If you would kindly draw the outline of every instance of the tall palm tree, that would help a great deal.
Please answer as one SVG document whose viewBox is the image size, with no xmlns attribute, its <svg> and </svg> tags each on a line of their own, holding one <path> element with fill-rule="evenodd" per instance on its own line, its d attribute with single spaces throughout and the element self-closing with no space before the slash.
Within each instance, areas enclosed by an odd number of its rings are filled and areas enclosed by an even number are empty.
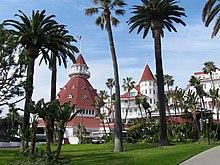
<svg viewBox="0 0 220 165">
<path fill-rule="evenodd" d="M 210 76 L 210 78 L 212 82 L 212 86 L 214 89 L 214 83 L 213 78 L 212 74 L 213 76 L 213 72 L 215 72 L 217 68 L 214 62 L 212 61 L 207 61 L 209 62 L 205 62 L 204 65 L 203 71 L 205 74 L 209 74 Z"/>
<path fill-rule="evenodd" d="M 217 17 L 216 21 L 214 25 L 213 30 L 211 37 L 214 38 L 217 34 L 220 28 L 220 23 L 219 25 L 220 19 L 219 14 L 220 6 L 220 2 L 217 0 L 207 0 L 207 1 L 203 9 L 202 14 L 202 19 L 205 24 L 206 27 L 208 27 L 215 17 Z"/>
<path fill-rule="evenodd" d="M 115 87 L 115 82 L 113 78 L 108 78 L 106 82 L 107 89 L 108 87 L 110 91 L 110 108 L 111 108 L 113 123 L 114 121 L 114 113 L 112 101 L 112 92 L 114 85 Z"/>
<path fill-rule="evenodd" d="M 164 85 L 168 85 L 167 86 L 168 93 L 170 89 L 168 88 L 174 85 L 174 81 L 173 76 L 171 76 L 167 74 L 165 75 L 164 76 Z"/>
<path fill-rule="evenodd" d="M 63 30 L 63 26 L 59 25 L 53 18 L 56 16 L 52 15 L 46 17 L 45 10 L 41 11 L 32 11 L 32 15 L 33 16 L 29 17 L 21 11 L 19 9 L 19 14 L 14 15 L 21 19 L 21 21 L 12 20 L 8 20 L 4 21 L 4 25 L 8 25 L 13 27 L 14 29 L 10 30 L 16 39 L 18 44 L 27 51 L 26 60 L 27 58 L 27 75 L 25 89 L 26 96 L 25 100 L 24 111 L 24 119 L 22 129 L 24 133 L 26 129 L 29 130 L 29 122 L 30 114 L 28 110 L 28 105 L 31 103 L 33 91 L 33 83 L 34 71 L 35 61 L 38 56 L 42 53 L 45 62 L 50 59 L 48 53 L 49 49 L 50 50 L 55 53 L 60 49 L 65 42 L 60 34 Z M 21 151 L 22 153 L 28 146 L 27 141 L 23 141 Z M 65 55 L 63 52 L 62 55 L 59 59 L 65 60 Z M 62 54 L 57 54 L 58 56 Z"/>
<path fill-rule="evenodd" d="M 64 26 L 63 25 L 63 30 L 61 31 L 56 32 L 60 34 L 57 35 L 61 35 L 64 41 L 64 45 L 60 45 L 62 46 L 60 50 L 57 50 L 56 54 L 53 52 L 51 52 L 50 63 L 49 67 L 51 71 L 51 93 L 50 100 L 51 102 L 55 100 L 56 98 L 56 94 L 57 70 L 57 57 L 60 57 L 59 56 L 60 53 L 62 57 L 62 53 L 66 53 L 67 57 L 69 57 L 73 63 L 75 62 L 75 58 L 74 54 L 79 52 L 77 47 L 76 47 L 70 44 L 73 42 L 77 42 L 76 41 L 73 36 L 69 35 L 67 29 L 66 31 Z M 54 123 L 54 119 L 52 119 L 50 124 L 52 129 L 50 131 L 50 137 L 52 143 L 53 141 L 53 135 Z M 67 67 L 67 62 L 64 58 L 64 60 L 62 60 L 63 63 L 65 68 Z M 61 60 L 58 58 L 59 62 L 59 66 L 60 64 L 61 66 Z"/>
<path fill-rule="evenodd" d="M 158 92 L 158 98 L 160 114 L 160 145 L 165 146 L 170 144 L 167 137 L 166 114 L 164 96 L 164 87 L 163 68 L 162 63 L 161 40 L 161 35 L 163 38 L 164 34 L 163 29 L 167 28 L 169 32 L 173 31 L 177 32 L 176 28 L 174 27 L 173 22 L 181 24 L 185 26 L 185 23 L 179 17 L 186 16 L 184 12 L 184 8 L 178 6 L 177 1 L 173 0 L 141 0 L 143 4 L 140 6 L 137 5 L 133 6 L 132 11 L 133 16 L 129 19 L 128 24 L 132 26 L 130 26 L 130 32 L 137 28 L 137 33 L 143 30 L 143 39 L 148 35 L 149 29 L 151 29 L 154 41 L 155 56 L 156 66 L 156 72 Z"/>
<path fill-rule="evenodd" d="M 119 77 L 118 73 L 118 69 L 117 58 L 114 43 L 112 29 L 112 25 L 117 26 L 119 22 L 119 20 L 113 16 L 114 15 L 110 12 L 113 11 L 117 15 L 124 15 L 125 11 L 121 8 L 127 4 L 122 0 L 92 0 L 92 1 L 95 5 L 99 5 L 96 7 L 92 7 L 85 10 L 85 15 L 90 16 L 94 14 L 96 14 L 101 10 L 103 11 L 102 12 L 100 16 L 96 19 L 96 24 L 99 25 L 102 30 L 105 28 L 108 34 L 109 41 L 112 58 L 114 72 L 115 86 L 115 110 L 116 108 L 115 117 L 115 143 L 114 150 L 115 152 L 119 152 L 123 151 L 123 144 L 122 129 L 121 114 L 120 93 Z"/>
<path fill-rule="evenodd" d="M 185 101 L 189 109 L 191 109 L 192 117 L 193 117 L 193 121 L 196 127 L 197 132 L 199 132 L 199 126 L 197 122 L 196 113 L 196 109 L 198 104 L 199 98 L 197 94 L 191 90 L 189 90 L 186 94 L 186 101 Z"/>
<path fill-rule="evenodd" d="M 127 121 L 127 116 L 129 111 L 130 103 L 130 95 L 131 97 L 130 92 L 134 87 L 135 83 L 135 81 L 131 80 L 134 78 L 130 77 L 125 77 L 127 78 L 123 78 L 123 83 L 122 87 L 124 88 L 124 91 L 128 92 L 128 106 L 126 110 L 125 119 L 125 123 L 127 122 L 126 119 Z"/>
<path fill-rule="evenodd" d="M 216 87 L 212 88 L 214 89 L 210 88 L 209 92 L 210 94 L 211 99 L 212 97 L 212 109 L 213 111 L 215 107 L 217 111 L 217 123 L 219 122 L 219 88 L 214 88 Z M 219 136 L 218 135 L 219 124 L 217 124 L 217 126 L 216 131 L 216 135 L 218 141 Z"/>
<path fill-rule="evenodd" d="M 190 80 L 189 81 L 191 86 L 194 86 L 196 90 L 196 94 L 198 95 L 200 100 L 201 115 L 201 119 L 203 122 L 203 111 L 204 109 L 205 119 L 206 121 L 206 110 L 204 98 L 207 94 L 205 92 L 203 88 L 203 84 L 202 86 L 200 78 L 194 77 L 196 76 L 191 76 Z M 203 123 L 202 121 L 201 127 L 202 127 L 201 129 L 203 130 Z M 207 122 L 206 124 L 206 129 L 207 127 Z"/>
</svg>

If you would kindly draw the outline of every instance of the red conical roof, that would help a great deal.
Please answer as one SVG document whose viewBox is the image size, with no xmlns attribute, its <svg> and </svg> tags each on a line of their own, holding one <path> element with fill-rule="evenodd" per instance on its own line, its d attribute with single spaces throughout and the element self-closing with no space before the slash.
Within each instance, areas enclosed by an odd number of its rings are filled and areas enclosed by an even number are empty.
<svg viewBox="0 0 220 165">
<path fill-rule="evenodd" d="M 72 77 L 65 86 L 61 90 L 58 94 L 61 105 L 62 104 L 66 102 L 70 102 L 73 106 L 75 103 L 77 108 L 90 109 L 94 110 L 96 109 L 92 106 L 94 99 L 94 97 L 97 96 L 96 90 L 95 90 L 86 78 L 78 76 L 74 76 L 76 77 Z"/>
<path fill-rule="evenodd" d="M 83 64 L 87 66 L 88 67 L 81 53 L 77 58 L 76 63 L 77 64 Z"/>
<path fill-rule="evenodd" d="M 140 82 L 144 81 L 153 80 L 154 80 L 154 77 L 148 65 L 147 64 L 142 75 Z"/>
</svg>

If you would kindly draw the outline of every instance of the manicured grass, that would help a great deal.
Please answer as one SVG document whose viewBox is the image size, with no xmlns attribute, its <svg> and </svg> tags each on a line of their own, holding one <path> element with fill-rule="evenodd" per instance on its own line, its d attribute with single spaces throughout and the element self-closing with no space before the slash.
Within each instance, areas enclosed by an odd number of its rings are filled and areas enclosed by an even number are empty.
<svg viewBox="0 0 220 165">
<path fill-rule="evenodd" d="M 150 144 L 142 144 L 137 143 L 137 144 L 124 144 L 125 152 L 117 153 L 113 153 L 113 144 L 96 144 L 74 145 L 64 145 L 62 149 L 61 155 L 61 159 L 63 158 L 67 158 L 71 159 L 71 162 L 67 164 L 72 164 L 79 165 L 77 164 L 90 165 L 149 165 L 176 165 L 188 158 L 194 155 L 214 146 L 214 145 L 209 146 L 205 144 L 192 143 L 188 144 L 181 144 L 173 145 L 166 147 L 160 147 L 156 145 Z M 17 159 L 21 158 L 18 153 L 20 151 L 17 149 L 11 149 L 9 150 L 0 150 L 0 164 L 7 164 Z M 44 145 L 40 145 L 39 150 L 44 149 Z"/>
</svg>

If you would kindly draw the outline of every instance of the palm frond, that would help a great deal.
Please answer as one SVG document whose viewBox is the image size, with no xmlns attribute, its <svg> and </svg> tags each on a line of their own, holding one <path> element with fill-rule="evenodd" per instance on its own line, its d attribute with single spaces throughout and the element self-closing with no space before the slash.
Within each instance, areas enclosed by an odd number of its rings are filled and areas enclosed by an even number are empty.
<svg viewBox="0 0 220 165">
<path fill-rule="evenodd" d="M 208 16 L 209 15 L 212 8 L 216 1 L 217 0 L 208 0 L 205 5 L 202 12 L 202 21 L 205 23 Z"/>
<path fill-rule="evenodd" d="M 85 14 L 86 16 L 90 16 L 94 14 L 97 14 L 99 11 L 99 9 L 95 7 L 90 7 L 92 8 L 85 9 Z"/>
<path fill-rule="evenodd" d="M 117 27 L 117 26 L 120 22 L 117 18 L 113 17 L 111 17 L 111 22 L 113 26 Z"/>
</svg>

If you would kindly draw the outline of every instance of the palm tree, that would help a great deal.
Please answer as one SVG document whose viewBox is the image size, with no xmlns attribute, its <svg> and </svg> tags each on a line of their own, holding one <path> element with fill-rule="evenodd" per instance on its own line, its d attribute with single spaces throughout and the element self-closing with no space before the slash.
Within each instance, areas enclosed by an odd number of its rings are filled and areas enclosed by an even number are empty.
<svg viewBox="0 0 220 165">
<path fill-rule="evenodd" d="M 220 26 L 219 22 L 220 20 L 219 14 L 218 14 L 220 9 L 220 5 L 219 1 L 215 0 L 207 0 L 207 1 L 203 9 L 202 14 L 202 19 L 205 24 L 205 25 L 207 28 L 216 16 L 217 16 L 217 18 L 215 24 L 213 28 L 213 31 L 211 37 L 214 38 L 217 34 L 219 30 Z"/>
<path fill-rule="evenodd" d="M 125 119 L 125 123 L 128 121 L 126 121 L 130 105 L 130 91 L 134 88 L 135 82 L 136 81 L 131 80 L 134 78 L 130 77 L 125 77 L 127 78 L 123 78 L 123 83 L 122 87 L 125 89 L 123 90 L 128 92 L 128 106 L 126 110 Z"/>
<path fill-rule="evenodd" d="M 106 82 L 107 89 L 108 87 L 110 91 L 110 106 L 112 113 L 113 121 L 114 123 L 114 114 L 112 100 L 112 92 L 114 85 L 115 87 L 115 82 L 113 78 L 108 78 Z"/>
<path fill-rule="evenodd" d="M 205 62 L 204 65 L 203 71 L 205 74 L 209 74 L 210 76 L 210 78 L 212 82 L 212 86 L 214 89 L 214 83 L 212 73 L 216 71 L 217 68 L 214 62 L 212 61 L 207 61 L 209 62 Z"/>
<path fill-rule="evenodd" d="M 58 142 L 56 152 L 54 157 L 55 161 L 57 161 L 59 157 L 62 146 L 63 139 L 64 135 L 65 129 L 69 121 L 70 121 L 79 113 L 83 111 L 82 109 L 78 110 L 74 113 L 73 112 L 74 108 L 75 110 L 75 105 L 71 106 L 70 103 L 71 102 L 67 102 L 62 105 L 59 104 L 61 103 L 57 100 L 55 100 L 54 105 L 55 111 L 54 116 L 56 123 L 57 121 L 58 129 Z"/>
<path fill-rule="evenodd" d="M 165 75 L 164 76 L 164 85 L 168 85 L 167 86 L 168 93 L 170 89 L 168 88 L 172 86 L 173 86 L 174 82 L 173 76 L 171 76 L 167 74 Z"/>
<path fill-rule="evenodd" d="M 135 97 L 135 104 L 139 106 L 138 107 L 140 111 L 141 115 L 141 118 L 143 118 L 143 112 L 142 114 L 141 104 L 143 100 L 143 96 L 142 95 L 138 95 L 136 96 Z M 147 114 L 146 115 L 147 117 Z"/>
<path fill-rule="evenodd" d="M 55 100 L 56 98 L 56 91 L 57 73 L 57 57 L 59 61 L 59 65 L 61 65 L 61 61 L 59 58 L 60 56 L 62 57 L 62 54 L 66 53 L 66 54 L 74 64 L 75 60 L 74 54 L 79 52 L 77 47 L 76 47 L 72 45 L 71 46 L 71 42 L 76 42 L 76 41 L 73 36 L 69 35 L 67 29 L 66 31 L 64 26 L 63 25 L 63 30 L 61 31 L 56 32 L 60 34 L 57 35 L 61 35 L 64 41 L 64 45 L 60 45 L 62 46 L 60 50 L 59 51 L 57 50 L 56 54 L 53 52 L 51 52 L 50 64 L 49 67 L 51 71 L 51 96 L 50 100 L 51 102 Z M 50 124 L 52 129 L 50 130 L 50 134 L 51 142 L 53 142 L 53 135 L 54 123 L 54 119 L 52 119 Z M 63 63 L 65 68 L 67 67 L 67 62 L 64 57 L 64 60 L 62 60 Z M 61 55 L 59 55 L 60 53 Z"/>
<path fill-rule="evenodd" d="M 112 58 L 114 72 L 115 88 L 115 110 L 116 108 L 115 117 L 115 139 L 114 152 L 122 152 L 123 150 L 123 144 L 122 129 L 121 114 L 120 93 L 119 77 L 118 72 L 118 67 L 116 54 L 113 37 L 112 29 L 111 25 L 116 26 L 118 25 L 119 21 L 119 20 L 112 15 L 111 10 L 112 12 L 113 10 L 116 15 L 124 15 L 125 11 L 121 8 L 125 6 L 127 4 L 122 0 L 92 0 L 92 2 L 96 5 L 100 5 L 97 7 L 92 7 L 85 10 L 85 15 L 90 16 L 94 14 L 96 14 L 101 10 L 103 11 L 102 12 L 100 16 L 96 19 L 96 24 L 100 26 L 101 30 L 106 29 L 108 34 L 109 41 Z M 118 7 L 120 8 L 118 10 L 117 6 Z"/>
<path fill-rule="evenodd" d="M 104 120 L 105 118 L 107 122 L 106 114 L 103 112 L 101 114 L 101 108 L 104 107 L 105 103 L 106 104 L 104 100 L 108 98 L 107 92 L 104 90 L 100 90 L 98 94 L 98 96 L 96 96 L 92 105 L 93 106 L 95 107 L 98 112 L 99 117 L 102 122 L 103 127 L 105 135 L 107 134 L 106 132 Z M 110 131 L 110 126 L 109 129 Z"/>
<path fill-rule="evenodd" d="M 45 14 L 45 10 L 41 11 L 32 11 L 32 17 L 26 16 L 23 12 L 19 10 L 20 14 L 14 15 L 21 19 L 21 22 L 14 20 L 8 20 L 4 21 L 4 25 L 9 25 L 15 28 L 11 31 L 17 40 L 17 44 L 21 45 L 21 47 L 27 50 L 26 61 L 27 59 L 27 75 L 25 89 L 26 96 L 24 108 L 24 119 L 22 127 L 23 131 L 29 129 L 29 122 L 30 114 L 28 111 L 28 106 L 32 100 L 33 88 L 33 81 L 35 61 L 38 56 L 42 53 L 45 62 L 50 59 L 48 53 L 49 49 L 50 50 L 55 53 L 62 48 L 65 42 L 60 34 L 63 30 L 63 25 L 59 25 L 53 18 L 56 16 L 52 15 L 47 17 Z M 28 147 L 27 141 L 22 143 L 21 153 Z M 65 60 L 65 54 L 62 53 L 62 56 L 61 59 Z M 61 54 L 56 54 L 57 56 L 61 55 Z"/>
<path fill-rule="evenodd" d="M 173 31 L 177 32 L 176 28 L 174 27 L 173 22 L 181 24 L 185 26 L 185 23 L 179 17 L 186 16 L 184 12 L 184 8 L 178 6 L 177 1 L 173 0 L 141 0 L 143 4 L 140 6 L 136 5 L 132 8 L 134 16 L 129 19 L 128 24 L 131 25 L 130 32 L 131 32 L 138 27 L 137 34 L 142 30 L 144 31 L 143 38 L 147 36 L 149 29 L 151 29 L 154 40 L 155 57 L 156 65 L 156 72 L 158 92 L 158 98 L 160 114 L 160 145 L 165 146 L 170 144 L 167 137 L 166 114 L 164 96 L 164 87 L 163 68 L 162 63 L 161 40 L 161 35 L 163 38 L 164 34 L 163 29 L 167 28 L 169 32 Z"/>
<path fill-rule="evenodd" d="M 50 135 L 50 123 L 51 121 L 54 117 L 55 109 L 54 107 L 56 103 L 56 100 L 52 101 L 54 102 L 49 102 L 45 103 L 44 100 L 45 99 L 40 99 L 36 104 L 33 102 L 29 104 L 30 113 L 31 113 L 38 116 L 36 117 L 42 118 L 44 121 L 46 133 L 46 153 L 48 158 L 51 158 L 51 151 L 50 142 L 51 144 Z"/>
<path fill-rule="evenodd" d="M 191 109 L 191 111 L 193 119 L 193 123 L 195 124 L 197 132 L 199 132 L 199 126 L 197 122 L 196 114 L 196 110 L 198 102 L 199 99 L 197 94 L 191 90 L 189 90 L 186 94 L 186 101 L 185 101 L 189 109 Z"/>
<path fill-rule="evenodd" d="M 212 97 L 212 109 L 214 110 L 215 107 L 217 110 L 217 123 L 219 122 L 219 88 L 214 88 L 216 87 L 212 88 L 214 89 L 210 88 L 209 92 L 210 94 L 211 99 Z M 219 124 L 217 124 L 217 126 L 216 131 L 216 135 L 218 141 L 219 136 L 218 135 Z"/>
<path fill-rule="evenodd" d="M 147 97 L 145 97 L 147 96 L 143 97 L 143 99 L 141 103 L 141 104 L 145 111 L 146 117 L 147 115 L 147 111 L 149 115 L 150 120 L 151 118 L 151 111 L 148 109 L 151 107 L 149 103 L 147 101 Z"/>
<path fill-rule="evenodd" d="M 201 116 L 201 120 L 203 121 L 203 111 L 202 111 L 204 108 L 205 120 L 206 122 L 206 110 L 204 98 L 207 94 L 205 92 L 203 88 L 203 84 L 202 86 L 200 78 L 194 77 L 196 76 L 191 76 L 190 80 L 189 81 L 191 86 L 194 86 L 196 90 L 196 92 L 200 99 Z M 202 127 L 201 129 L 203 130 L 203 122 L 202 122 L 201 127 Z M 206 124 L 206 129 L 207 127 L 207 122 Z"/>
</svg>

